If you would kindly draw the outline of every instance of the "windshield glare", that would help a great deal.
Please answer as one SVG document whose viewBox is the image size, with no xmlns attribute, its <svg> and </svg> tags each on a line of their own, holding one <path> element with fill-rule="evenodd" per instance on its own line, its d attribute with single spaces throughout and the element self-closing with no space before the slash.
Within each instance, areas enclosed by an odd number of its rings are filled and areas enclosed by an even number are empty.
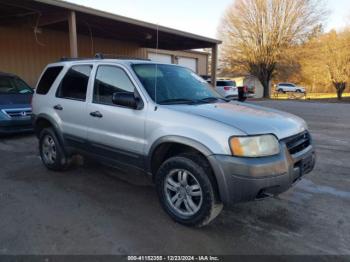
<svg viewBox="0 0 350 262">
<path fill-rule="evenodd" d="M 160 104 L 173 103 L 185 103 L 198 101 L 203 99 L 214 98 L 223 98 L 211 88 L 206 81 L 190 70 L 182 67 L 170 65 L 158 64 L 135 64 L 133 68 L 137 76 L 150 96 L 155 102 Z"/>
<path fill-rule="evenodd" d="M 22 80 L 18 78 L 12 77 L 1 77 L 0 80 L 0 94 L 32 94 L 33 92 L 33 90 Z"/>
</svg>

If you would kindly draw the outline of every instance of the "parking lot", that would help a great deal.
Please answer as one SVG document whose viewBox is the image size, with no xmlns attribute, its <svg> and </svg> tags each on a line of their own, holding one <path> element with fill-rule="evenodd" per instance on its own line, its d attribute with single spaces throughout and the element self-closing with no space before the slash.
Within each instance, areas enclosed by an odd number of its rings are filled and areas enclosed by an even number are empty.
<svg viewBox="0 0 350 262">
<path fill-rule="evenodd" d="M 303 117 L 307 122 L 313 135 L 318 157 L 317 167 L 292 189 L 276 198 L 240 204 L 229 210 L 224 211 L 210 226 L 199 229 L 185 227 L 175 223 L 163 212 L 157 198 L 155 190 L 146 178 L 111 170 L 94 163 L 85 161 L 84 165 L 62 173 L 51 172 L 44 168 L 38 155 L 36 138 L 32 135 L 24 135 L 0 138 L 0 254 L 251 254 L 350 254 L 350 104 L 335 104 L 281 101 L 263 101 L 255 103 L 287 111 Z"/>
</svg>

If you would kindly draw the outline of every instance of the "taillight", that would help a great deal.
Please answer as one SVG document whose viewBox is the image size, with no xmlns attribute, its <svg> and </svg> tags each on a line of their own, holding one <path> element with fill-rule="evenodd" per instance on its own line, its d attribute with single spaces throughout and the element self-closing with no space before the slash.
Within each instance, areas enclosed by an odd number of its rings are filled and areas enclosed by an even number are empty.
<svg viewBox="0 0 350 262">
<path fill-rule="evenodd" d="M 227 91 L 228 91 L 232 88 L 229 86 L 224 86 L 224 90 Z"/>
<path fill-rule="evenodd" d="M 249 87 L 245 86 L 243 88 L 244 93 L 247 93 L 248 92 L 248 88 Z"/>
</svg>

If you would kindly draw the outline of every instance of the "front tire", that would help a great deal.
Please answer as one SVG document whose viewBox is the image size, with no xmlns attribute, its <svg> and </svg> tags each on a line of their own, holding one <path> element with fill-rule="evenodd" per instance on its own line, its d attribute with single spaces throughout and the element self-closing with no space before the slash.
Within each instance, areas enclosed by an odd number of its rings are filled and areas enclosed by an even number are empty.
<svg viewBox="0 0 350 262">
<path fill-rule="evenodd" d="M 162 164 L 157 173 L 156 178 L 156 185 L 158 194 L 163 208 L 173 220 L 184 225 L 200 227 L 208 224 L 222 211 L 222 205 L 218 199 L 217 193 L 215 189 L 215 184 L 210 169 L 200 157 L 193 155 L 180 155 L 169 159 Z"/>
<path fill-rule="evenodd" d="M 70 163 L 70 158 L 65 154 L 64 150 L 57 137 L 53 129 L 51 128 L 46 128 L 41 131 L 39 141 L 39 150 L 42 161 L 45 166 L 49 169 L 55 171 L 62 171 L 68 168 Z"/>
</svg>

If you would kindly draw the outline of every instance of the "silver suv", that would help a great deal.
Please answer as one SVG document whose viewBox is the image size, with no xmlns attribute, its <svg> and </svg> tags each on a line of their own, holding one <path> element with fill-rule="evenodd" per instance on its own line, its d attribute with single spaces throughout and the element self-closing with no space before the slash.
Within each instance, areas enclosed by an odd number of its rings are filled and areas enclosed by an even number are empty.
<svg viewBox="0 0 350 262">
<path fill-rule="evenodd" d="M 72 156 L 77 154 L 90 156 L 108 165 L 121 168 L 131 174 L 138 173 L 147 174 L 153 178 L 163 208 L 174 220 L 185 225 L 202 226 L 208 223 L 219 214 L 223 206 L 227 207 L 238 202 L 254 200 L 276 195 L 285 191 L 304 175 L 313 169 L 315 160 L 311 137 L 303 120 L 293 115 L 257 106 L 226 100 L 214 91 L 204 80 L 188 69 L 179 66 L 160 64 L 139 60 L 93 59 L 89 60 L 63 61 L 48 65 L 40 78 L 33 99 L 33 122 L 39 142 L 40 155 L 45 166 L 51 170 L 60 171 L 68 169 Z"/>
</svg>

